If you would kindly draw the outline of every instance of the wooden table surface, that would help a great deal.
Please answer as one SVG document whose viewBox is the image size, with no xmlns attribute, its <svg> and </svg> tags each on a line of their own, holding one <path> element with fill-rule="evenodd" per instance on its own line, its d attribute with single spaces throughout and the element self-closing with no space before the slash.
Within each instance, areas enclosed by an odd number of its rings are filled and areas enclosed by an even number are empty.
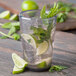
<svg viewBox="0 0 76 76">
<path fill-rule="evenodd" d="M 55 40 L 55 44 L 53 52 L 53 59 L 52 64 L 61 65 L 67 66 L 69 68 L 60 72 L 57 72 L 51 73 L 47 71 L 45 72 L 38 72 L 26 71 L 23 73 L 17 75 L 13 75 L 12 72 L 13 66 L 14 66 L 11 56 L 13 52 L 14 52 L 20 55 L 21 57 L 22 55 L 22 49 L 21 42 L 19 41 L 17 41 L 9 39 L 0 39 L 0 76 L 76 76 L 76 35 L 71 33 L 62 32 L 58 31 L 56 31 Z M 1 23 L 8 22 L 8 20 L 0 19 L 0 21 Z M 0 30 L 4 31 L 2 32 L 7 32 L 7 30 L 3 30 L 1 27 Z"/>
</svg>

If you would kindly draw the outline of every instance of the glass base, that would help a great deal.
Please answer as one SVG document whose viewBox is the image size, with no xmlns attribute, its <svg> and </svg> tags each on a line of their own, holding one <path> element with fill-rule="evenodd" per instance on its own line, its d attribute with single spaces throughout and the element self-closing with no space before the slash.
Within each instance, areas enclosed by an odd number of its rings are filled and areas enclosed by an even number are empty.
<svg viewBox="0 0 76 76">
<path fill-rule="evenodd" d="M 49 70 L 51 66 L 50 66 L 46 68 L 37 68 L 39 69 L 35 68 L 37 69 L 33 68 L 28 67 L 28 68 L 30 71 L 39 72 L 43 72 Z"/>
<path fill-rule="evenodd" d="M 51 60 L 47 66 L 44 65 L 41 69 L 41 67 L 42 65 L 39 66 L 34 64 L 28 64 L 27 69 L 31 71 L 40 72 L 47 71 L 51 66 Z M 23 55 L 23 59 L 26 60 L 24 56 L 24 53 Z"/>
</svg>

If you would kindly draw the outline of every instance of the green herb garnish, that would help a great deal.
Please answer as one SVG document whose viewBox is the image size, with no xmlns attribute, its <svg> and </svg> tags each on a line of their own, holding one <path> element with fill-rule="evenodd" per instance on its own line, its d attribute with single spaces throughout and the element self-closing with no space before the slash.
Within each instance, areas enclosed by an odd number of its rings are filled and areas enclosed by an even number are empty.
<svg viewBox="0 0 76 76">
<path fill-rule="evenodd" d="M 36 39 L 37 36 L 37 39 L 38 37 L 37 42 L 40 43 L 44 41 L 48 41 L 50 38 L 50 34 L 53 27 L 52 23 L 49 22 L 49 20 L 45 20 L 47 21 L 43 21 L 43 24 L 47 25 L 47 29 L 45 30 L 42 28 L 40 27 L 36 28 L 38 27 L 33 27 L 32 25 L 31 30 L 35 31 L 34 32 L 33 35 L 34 35 Z M 2 25 L 2 28 L 9 29 L 9 30 L 8 34 L 6 34 L 2 32 L 0 32 L 3 36 L 1 37 L 0 38 L 4 39 L 8 37 L 9 38 L 15 38 L 13 39 L 18 40 L 20 38 L 19 35 L 16 34 L 17 31 L 20 30 L 20 23 L 18 22 L 7 22 L 9 23 L 1 24 L 0 25 Z M 63 8 L 59 8 L 59 5 L 55 3 L 54 2 L 54 6 L 50 9 L 48 13 L 46 13 L 46 7 L 44 6 L 40 13 L 40 15 L 42 19 L 46 19 L 56 16 L 56 14 L 58 14 L 62 9 Z M 18 36 L 18 37 L 17 38 L 17 36 Z"/>
<path fill-rule="evenodd" d="M 36 40 L 38 44 L 39 43 L 40 43 L 46 40 L 47 40 L 47 31 L 42 28 L 38 27 L 39 28 L 32 26 L 31 25 L 31 30 L 33 30 L 33 36 L 38 38 L 40 38 Z"/>
<path fill-rule="evenodd" d="M 67 69 L 67 67 L 58 65 L 53 65 L 49 70 L 49 72 L 60 71 L 64 69 Z"/>
<path fill-rule="evenodd" d="M 15 40 L 21 39 L 19 38 L 21 37 L 17 34 L 16 33 L 19 29 L 20 31 L 20 23 L 18 22 L 6 22 L 8 23 L 0 24 L 2 28 L 9 29 L 9 30 L 8 34 L 6 34 L 0 31 L 0 34 L 4 35 L 0 37 L 2 39 L 11 38 Z"/>
<path fill-rule="evenodd" d="M 57 22 L 61 23 L 67 21 L 65 20 L 69 17 L 67 17 L 67 13 L 65 12 L 63 13 L 59 13 L 57 17 Z"/>
<path fill-rule="evenodd" d="M 15 33 L 11 36 L 15 39 L 13 40 L 19 40 L 20 39 L 20 35 L 16 33 Z"/>
<path fill-rule="evenodd" d="M 44 26 L 47 25 L 46 27 L 46 31 L 45 29 L 41 27 L 41 24 L 40 27 L 31 26 L 31 28 L 29 29 L 33 30 L 33 36 L 38 39 L 36 40 L 37 42 L 38 43 L 42 43 L 43 41 L 47 41 L 52 38 L 50 37 L 51 33 L 51 32 L 53 28 L 53 23 L 54 25 L 53 20 L 54 19 L 48 19 L 55 16 L 63 9 L 61 8 L 59 8 L 58 4 L 54 3 L 54 6 L 50 9 L 48 13 L 46 11 L 46 7 L 44 6 L 41 11 L 40 14 L 40 16 L 42 19 Z M 50 40 L 51 42 L 51 46 L 52 44 L 52 40 Z"/>
<path fill-rule="evenodd" d="M 70 12 L 72 9 L 72 3 L 67 3 L 60 1 L 58 1 L 59 8 L 63 7 L 63 10 L 61 11 Z"/>
<path fill-rule="evenodd" d="M 12 26 L 9 31 L 8 34 L 9 35 L 10 35 L 16 32 L 16 28 L 13 26 Z"/>
<path fill-rule="evenodd" d="M 2 25 L 2 28 L 9 29 L 13 26 L 20 28 L 20 23 L 18 22 L 8 22 L 0 25 Z"/>
<path fill-rule="evenodd" d="M 54 2 L 54 6 L 50 9 L 48 13 L 46 13 L 46 9 L 45 5 L 41 11 L 40 15 L 42 19 L 50 18 L 55 16 L 64 8 L 59 8 L 59 5 L 55 3 Z"/>
<path fill-rule="evenodd" d="M 41 18 L 43 19 L 47 18 L 46 7 L 47 6 L 44 6 L 41 11 L 40 14 Z"/>
<path fill-rule="evenodd" d="M 59 8 L 63 7 L 61 8 L 63 8 L 61 12 L 61 13 L 58 14 L 57 18 L 57 22 L 61 23 L 66 21 L 68 18 L 68 17 L 71 18 L 76 18 L 76 15 L 71 15 L 70 14 L 71 11 L 75 13 L 76 14 L 76 8 L 75 6 L 74 8 L 72 3 L 67 3 L 60 1 L 58 1 Z"/>
</svg>

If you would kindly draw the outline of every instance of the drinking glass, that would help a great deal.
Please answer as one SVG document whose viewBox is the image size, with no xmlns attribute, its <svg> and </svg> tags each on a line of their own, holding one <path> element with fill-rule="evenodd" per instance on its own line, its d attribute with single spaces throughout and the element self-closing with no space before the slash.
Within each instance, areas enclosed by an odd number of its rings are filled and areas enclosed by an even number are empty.
<svg viewBox="0 0 76 76">
<path fill-rule="evenodd" d="M 24 60 L 28 62 L 28 67 L 31 69 L 36 70 L 40 70 L 38 71 L 48 69 L 51 65 L 52 59 L 53 49 L 54 39 L 55 31 L 56 25 L 55 27 L 56 23 L 56 18 L 55 16 L 50 18 L 42 19 L 40 15 L 40 10 L 28 10 L 30 11 L 25 11 L 21 12 L 19 16 L 20 24 L 21 35 L 21 39 L 23 50 L 23 54 Z M 46 13 L 48 13 L 47 10 Z"/>
</svg>

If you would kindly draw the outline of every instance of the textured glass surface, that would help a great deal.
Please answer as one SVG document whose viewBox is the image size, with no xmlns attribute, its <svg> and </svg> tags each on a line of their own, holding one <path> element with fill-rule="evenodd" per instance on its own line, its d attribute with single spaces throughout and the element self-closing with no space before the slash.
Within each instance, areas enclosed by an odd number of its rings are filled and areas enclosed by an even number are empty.
<svg viewBox="0 0 76 76">
<path fill-rule="evenodd" d="M 40 10 L 31 10 L 33 11 L 29 11 L 21 12 L 20 15 L 21 31 L 21 35 L 23 50 L 24 59 L 29 63 L 29 68 L 36 69 L 44 69 L 49 67 L 50 65 L 51 67 L 52 54 L 53 50 L 54 38 L 55 31 L 56 17 L 51 18 L 47 19 L 41 19 L 40 16 Z M 44 65 L 45 64 L 47 65 Z"/>
</svg>

